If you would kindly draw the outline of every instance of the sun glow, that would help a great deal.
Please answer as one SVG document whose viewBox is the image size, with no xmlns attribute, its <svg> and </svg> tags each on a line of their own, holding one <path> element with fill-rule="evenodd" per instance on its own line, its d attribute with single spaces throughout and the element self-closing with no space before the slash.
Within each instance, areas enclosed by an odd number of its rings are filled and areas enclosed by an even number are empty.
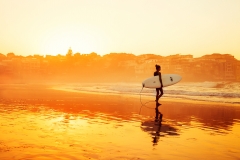
<svg viewBox="0 0 240 160">
<path fill-rule="evenodd" d="M 43 38 L 42 49 L 41 53 L 49 54 L 51 55 L 55 55 L 60 54 L 64 55 L 67 54 L 62 52 L 64 51 L 68 52 L 67 51 L 70 46 L 73 50 L 73 53 L 79 52 L 82 53 L 89 53 L 98 51 L 104 49 L 102 49 L 104 45 L 102 45 L 104 40 L 104 44 L 106 44 L 107 40 L 101 33 L 97 30 L 96 29 L 83 27 L 79 28 L 70 26 L 67 27 L 57 27 L 48 31 Z"/>
</svg>

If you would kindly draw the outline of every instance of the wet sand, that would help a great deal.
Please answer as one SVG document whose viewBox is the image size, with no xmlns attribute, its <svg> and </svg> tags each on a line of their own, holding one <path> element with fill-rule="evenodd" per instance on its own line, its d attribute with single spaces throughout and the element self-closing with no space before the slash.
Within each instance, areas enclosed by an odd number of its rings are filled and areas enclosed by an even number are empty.
<svg viewBox="0 0 240 160">
<path fill-rule="evenodd" d="M 154 122 L 155 110 L 155 104 L 152 97 L 142 97 L 142 103 L 146 104 L 143 107 L 138 96 L 134 96 L 121 94 L 99 94 L 61 91 L 52 89 L 53 86 L 47 85 L 19 85 L 0 85 L 0 124 L 1 128 L 0 137 L 0 159 L 5 160 L 14 159 L 18 160 L 41 159 L 61 159 L 65 160 L 70 159 L 115 159 L 187 159 L 240 159 L 240 106 L 238 105 L 193 101 L 187 101 L 176 99 L 169 99 L 163 98 L 161 102 L 160 111 L 163 115 L 163 120 L 161 124 Z"/>
</svg>

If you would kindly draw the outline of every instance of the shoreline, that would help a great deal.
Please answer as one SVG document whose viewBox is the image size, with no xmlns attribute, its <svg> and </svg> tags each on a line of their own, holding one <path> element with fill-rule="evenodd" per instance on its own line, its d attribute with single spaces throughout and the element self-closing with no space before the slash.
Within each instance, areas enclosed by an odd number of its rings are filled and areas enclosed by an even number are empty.
<svg viewBox="0 0 240 160">
<path fill-rule="evenodd" d="M 105 92 L 99 92 L 83 91 L 67 89 L 63 89 L 57 88 L 57 85 L 47 84 L 10 84 L 12 85 L 6 84 L 0 84 L 0 98 L 3 99 L 17 99 L 21 100 L 25 99 L 30 100 L 31 98 L 31 101 L 43 99 L 66 99 L 66 97 L 70 98 L 71 100 L 71 96 L 76 97 L 81 97 L 85 96 L 90 97 L 94 95 L 100 96 L 105 96 L 118 97 L 120 96 L 124 98 L 130 98 L 130 97 L 134 99 L 134 101 L 139 101 L 139 106 L 142 99 L 142 103 L 144 103 L 144 101 L 154 101 L 155 97 L 151 96 L 141 95 L 141 97 L 140 98 L 140 93 L 138 94 L 121 93 Z M 240 107 L 240 104 L 228 103 L 219 102 L 207 101 L 195 100 L 178 98 L 164 97 L 164 94 L 160 101 L 166 103 L 180 103 L 195 104 L 212 105 L 231 106 L 236 107 Z"/>
<path fill-rule="evenodd" d="M 165 96 L 161 97 L 161 101 L 168 102 L 173 102 L 186 103 L 190 103 L 207 104 L 216 105 L 233 106 L 239 106 L 240 108 L 240 104 L 233 103 L 221 102 L 207 101 L 195 100 L 179 98 L 177 98 L 163 97 Z M 140 94 L 136 94 L 122 93 L 104 92 L 97 92 L 85 91 L 65 89 L 59 89 L 52 87 L 48 88 L 48 89 L 60 91 L 65 92 L 71 92 L 75 93 L 84 94 L 105 95 L 109 95 L 118 96 L 129 97 L 138 98 L 140 100 Z M 150 100 L 154 101 L 154 97 L 143 95 L 141 98 L 144 97 L 144 99 Z"/>
</svg>

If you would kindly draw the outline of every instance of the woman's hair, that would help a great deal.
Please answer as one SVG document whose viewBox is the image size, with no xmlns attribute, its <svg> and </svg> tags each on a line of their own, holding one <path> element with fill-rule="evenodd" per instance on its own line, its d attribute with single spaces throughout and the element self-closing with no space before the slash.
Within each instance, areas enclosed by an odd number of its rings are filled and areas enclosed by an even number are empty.
<svg viewBox="0 0 240 160">
<path fill-rule="evenodd" d="M 156 70 L 160 69 L 160 65 L 155 64 L 157 65 L 155 65 L 156 69 Z"/>
</svg>

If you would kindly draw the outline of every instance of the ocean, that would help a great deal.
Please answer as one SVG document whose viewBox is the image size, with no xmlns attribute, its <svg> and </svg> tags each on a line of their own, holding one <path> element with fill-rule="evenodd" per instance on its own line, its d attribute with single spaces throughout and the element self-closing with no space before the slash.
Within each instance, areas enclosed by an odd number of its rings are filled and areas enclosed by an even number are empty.
<svg viewBox="0 0 240 160">
<path fill-rule="evenodd" d="M 167 97 L 168 98 L 180 99 L 187 100 L 192 100 L 212 102 L 228 103 L 235 104 L 240 104 L 240 82 L 181 82 L 174 85 L 163 88 L 164 92 L 163 98 Z M 150 96 L 155 97 L 156 93 L 155 89 L 143 88 L 141 83 L 69 83 L 67 84 L 61 84 L 55 85 L 54 89 L 60 90 L 64 90 L 72 92 L 84 92 L 109 93 L 118 94 L 135 95 L 139 95 L 142 99 L 145 96 L 149 97 Z"/>
</svg>

